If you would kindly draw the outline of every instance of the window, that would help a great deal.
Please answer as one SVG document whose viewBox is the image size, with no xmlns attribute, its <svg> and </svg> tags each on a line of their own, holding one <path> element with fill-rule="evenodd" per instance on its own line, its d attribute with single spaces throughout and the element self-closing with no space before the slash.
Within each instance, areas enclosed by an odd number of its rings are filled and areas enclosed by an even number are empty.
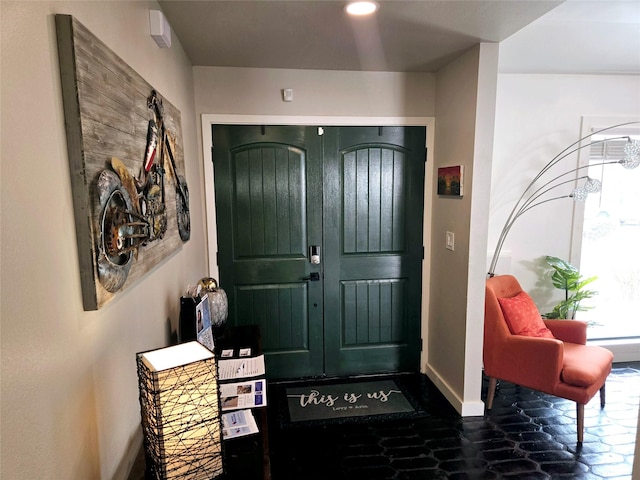
<svg viewBox="0 0 640 480">
<path fill-rule="evenodd" d="M 640 342 L 640 169 L 629 170 L 617 165 L 602 165 L 602 161 L 622 159 L 626 138 L 591 145 L 587 161 L 591 166 L 587 169 L 589 177 L 602 180 L 602 191 L 589 195 L 584 206 L 579 262 L 581 274 L 586 277 L 597 276 L 597 280 L 588 286 L 599 293 L 584 303 L 592 309 L 585 312 L 578 312 L 577 318 L 591 322 L 588 332 L 588 340 L 615 340 L 637 338 Z M 593 136 L 592 142 L 621 135 L 629 135 L 629 131 L 620 133 L 613 131 L 604 136 Z M 640 132 L 630 137 L 640 139 Z"/>
</svg>

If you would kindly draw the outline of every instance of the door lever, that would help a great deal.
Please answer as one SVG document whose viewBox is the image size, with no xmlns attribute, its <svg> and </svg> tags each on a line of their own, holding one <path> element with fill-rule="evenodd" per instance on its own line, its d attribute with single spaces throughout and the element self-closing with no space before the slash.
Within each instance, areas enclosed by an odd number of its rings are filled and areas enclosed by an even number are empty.
<svg viewBox="0 0 640 480">
<path fill-rule="evenodd" d="M 320 276 L 319 272 L 311 272 L 309 276 L 307 277 L 302 277 L 301 280 L 306 281 L 318 281 L 320 280 Z"/>
</svg>

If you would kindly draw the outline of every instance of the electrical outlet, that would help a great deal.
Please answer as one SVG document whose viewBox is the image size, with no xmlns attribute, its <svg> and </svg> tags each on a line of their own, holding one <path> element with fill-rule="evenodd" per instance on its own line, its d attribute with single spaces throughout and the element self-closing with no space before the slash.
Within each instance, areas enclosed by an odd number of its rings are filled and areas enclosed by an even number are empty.
<svg viewBox="0 0 640 480">
<path fill-rule="evenodd" d="M 454 251 L 454 243 L 455 237 L 453 232 L 446 231 L 446 236 L 446 245 L 445 245 L 448 250 Z"/>
</svg>

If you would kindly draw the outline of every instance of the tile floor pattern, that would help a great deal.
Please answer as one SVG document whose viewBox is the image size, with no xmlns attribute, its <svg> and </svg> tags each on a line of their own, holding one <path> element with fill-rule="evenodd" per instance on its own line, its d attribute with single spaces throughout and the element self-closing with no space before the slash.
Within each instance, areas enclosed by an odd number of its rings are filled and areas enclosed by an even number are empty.
<svg viewBox="0 0 640 480">
<path fill-rule="evenodd" d="M 502 382 L 491 413 L 483 417 L 460 417 L 425 375 L 411 376 L 413 392 L 419 395 L 429 415 L 423 418 L 361 424 L 305 428 L 280 428 L 276 409 L 278 386 L 269 386 L 270 442 L 272 470 L 272 480 L 370 480 L 489 479 L 631 480 L 640 396 L 640 362 L 616 364 L 607 382 L 606 408 L 601 411 L 597 395 L 585 408 L 585 436 L 582 448 L 576 447 L 575 403 Z M 141 480 L 145 478 L 144 455 L 140 452 L 128 480 Z"/>
<path fill-rule="evenodd" d="M 585 408 L 585 434 L 582 448 L 576 446 L 575 403 L 502 382 L 491 413 L 483 417 L 460 417 L 424 375 L 412 376 L 413 386 L 420 394 L 429 415 L 423 418 L 360 424 L 297 428 L 280 428 L 276 419 L 272 418 L 270 429 L 270 444 L 273 480 L 347 479 L 351 480 L 504 479 L 595 479 L 631 479 L 640 397 L 640 362 L 616 364 L 607 382 L 606 408 L 601 411 L 597 395 Z M 271 390 L 270 396 L 279 394 L 276 384 Z"/>
</svg>

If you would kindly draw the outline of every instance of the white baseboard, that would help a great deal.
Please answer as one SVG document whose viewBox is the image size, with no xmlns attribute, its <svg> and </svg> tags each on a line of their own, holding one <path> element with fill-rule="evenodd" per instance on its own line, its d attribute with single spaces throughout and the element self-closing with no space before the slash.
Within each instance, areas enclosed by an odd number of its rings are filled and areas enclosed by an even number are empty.
<svg viewBox="0 0 640 480">
<path fill-rule="evenodd" d="M 463 401 L 458 395 L 447 383 L 429 364 L 425 364 L 425 370 L 424 372 L 454 408 L 462 417 L 473 416 L 483 416 L 485 411 L 485 404 L 481 401 Z"/>
</svg>

